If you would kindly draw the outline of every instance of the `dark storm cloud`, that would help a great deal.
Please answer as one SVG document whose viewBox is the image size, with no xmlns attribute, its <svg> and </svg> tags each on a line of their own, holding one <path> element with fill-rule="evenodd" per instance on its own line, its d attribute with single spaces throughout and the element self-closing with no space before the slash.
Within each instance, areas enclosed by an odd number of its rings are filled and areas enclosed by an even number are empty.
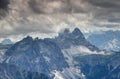
<svg viewBox="0 0 120 79">
<path fill-rule="evenodd" d="M 119 12 L 120 10 L 120 0 L 29 0 L 23 1 L 25 0 L 21 1 L 23 0 L 19 1 L 20 0 L 16 1 L 17 2 L 11 5 L 13 5 L 17 3 L 18 1 L 20 5 L 23 5 L 23 7 L 28 4 L 30 9 L 32 10 L 36 13 L 44 13 L 42 14 L 47 13 L 75 13 L 88 12 L 86 13 L 90 12 L 91 9 L 93 9 L 99 13 L 99 11 L 108 12 L 106 11 L 111 12 Z M 0 9 L 5 10 L 9 9 L 8 8 L 9 0 L 0 0 Z M 11 1 L 10 3 L 16 2 L 14 1 L 16 0 L 11 0 Z M 102 9 L 97 9 L 97 7 L 99 7 Z M 23 4 L 25 3 L 27 2 L 27 4 Z M 87 3 L 89 4 L 86 4 Z"/>
<path fill-rule="evenodd" d="M 97 22 L 93 23 L 94 26 L 104 28 L 102 27 L 110 28 L 114 28 L 112 29 L 116 28 L 120 28 L 120 0 L 83 0 L 81 1 L 86 2 L 90 4 L 91 5 L 93 6 L 91 7 L 96 9 L 92 10 L 91 14 L 92 14 L 94 20 L 97 20 Z M 102 23 L 103 24 L 100 23 L 101 21 Z"/>
<path fill-rule="evenodd" d="M 8 8 L 9 0 L 0 0 L 0 19 L 5 16 L 6 16 L 7 12 L 8 12 Z"/>
<path fill-rule="evenodd" d="M 31 0 L 28 2 L 30 7 L 34 12 L 39 13 L 70 13 L 74 12 L 75 13 L 84 12 L 83 7 L 82 9 L 80 1 L 82 0 L 71 1 L 73 0 Z"/>
<path fill-rule="evenodd" d="M 0 0 L 0 9 L 2 9 L 7 10 L 9 2 L 9 0 Z"/>
<path fill-rule="evenodd" d="M 16 0 L 11 0 L 10 4 L 14 2 L 15 3 L 11 5 L 13 5 L 17 3 L 19 3 L 18 6 L 20 3 L 21 7 L 20 8 L 26 9 L 21 11 L 23 11 L 23 14 L 25 10 L 25 13 L 27 9 L 25 8 L 23 8 L 24 7 L 28 5 L 29 5 L 29 9 L 30 9 L 34 12 L 40 14 L 44 14 L 48 13 L 46 14 L 53 13 L 51 14 L 60 13 L 87 13 L 92 12 L 92 11 L 97 13 L 98 10 L 98 14 L 100 12 L 113 12 L 111 13 L 116 12 L 120 12 L 120 8 L 119 10 L 120 4 L 120 0 L 28 0 L 24 1 L 24 0 L 19 1 L 21 0 L 15 1 Z M 8 7 L 9 1 L 7 0 L 0 0 L 1 1 L 0 3 L 0 7 L 4 10 L 6 10 Z M 96 9 L 99 7 L 100 7 L 100 9 Z M 17 5 L 14 7 L 18 7 Z M 21 6 L 23 5 L 23 7 Z"/>
<path fill-rule="evenodd" d="M 92 5 L 94 7 L 91 7 L 95 10 L 94 8 L 99 7 L 108 11 L 120 11 L 119 6 L 120 8 L 120 0 L 29 0 L 29 2 L 28 2 L 31 9 L 36 12 L 39 13 L 72 13 L 70 12 L 76 13 L 80 13 L 86 11 L 86 7 L 89 8 L 90 6 L 86 4 L 85 6 L 85 3 L 88 3 Z"/>
<path fill-rule="evenodd" d="M 86 1 L 92 4 L 93 5 L 105 8 L 119 8 L 120 6 L 120 0 L 84 0 L 82 1 Z"/>
<path fill-rule="evenodd" d="M 0 20 L 0 37 L 4 36 L 8 36 L 9 34 L 13 35 L 16 34 L 33 32 L 35 31 L 46 32 L 46 33 L 55 31 L 56 33 L 56 29 L 58 30 L 63 28 L 66 27 L 72 28 L 77 26 L 81 28 L 81 26 L 88 30 L 89 32 L 89 28 L 93 30 L 97 30 L 94 28 L 98 27 L 99 29 L 102 28 L 113 28 L 114 30 L 114 27 L 119 29 L 120 23 L 119 25 L 120 19 L 119 20 L 120 14 L 120 0 L 10 0 L 10 2 L 7 0 L 0 0 L 0 14 L 2 17 L 7 15 L 8 17 L 7 16 L 4 20 Z M 49 15 L 53 14 L 53 16 L 53 17 L 46 16 Z M 65 14 L 71 15 L 67 17 L 67 15 L 63 16 Z M 47 18 L 43 18 L 42 16 L 43 15 Z M 77 15 L 81 15 L 81 17 L 78 17 Z M 76 16 L 74 16 L 72 15 L 77 14 Z M 56 15 L 58 16 L 54 16 L 54 15 Z M 103 22 L 108 22 L 106 23 Z M 8 13 L 9 11 L 9 15 Z M 64 20 L 65 18 L 65 22 Z"/>
<path fill-rule="evenodd" d="M 102 24 L 100 25 L 100 24 L 94 24 L 96 27 L 101 27 L 101 28 L 106 27 L 106 28 L 113 28 L 114 29 L 114 28 L 120 28 L 120 26 L 118 26 L 118 24 Z M 113 27 L 115 27 L 113 28 Z"/>
<path fill-rule="evenodd" d="M 69 0 L 30 0 L 29 3 L 30 6 L 32 10 L 38 13 L 51 13 L 64 12 L 69 12 L 70 11 Z"/>
<path fill-rule="evenodd" d="M 73 13 L 77 13 L 92 14 L 93 18 L 93 19 L 108 20 L 110 22 L 119 22 L 119 19 L 116 18 L 119 17 L 120 17 L 120 4 L 120 0 L 29 0 L 28 5 L 29 3 L 29 6 L 33 12 L 40 14 L 47 14 L 45 13 L 49 14 L 50 12 L 50 14 L 61 13 L 59 14 L 64 13 L 69 13 L 69 14 Z M 116 13 L 119 14 L 117 17 L 116 15 Z"/>
<path fill-rule="evenodd" d="M 112 18 L 107 21 L 111 22 L 115 22 L 120 23 L 120 18 Z"/>
</svg>

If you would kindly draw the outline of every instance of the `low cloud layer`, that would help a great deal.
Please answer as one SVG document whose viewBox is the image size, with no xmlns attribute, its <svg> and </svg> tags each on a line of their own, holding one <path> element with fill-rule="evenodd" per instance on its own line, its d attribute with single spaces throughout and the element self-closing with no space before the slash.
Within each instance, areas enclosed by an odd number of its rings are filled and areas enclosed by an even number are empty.
<svg viewBox="0 0 120 79">
<path fill-rule="evenodd" d="M 120 30 L 120 0 L 77 0 L 0 0 L 0 38 L 4 38 L 13 35 L 22 34 L 26 34 L 31 32 L 50 33 L 57 33 L 64 29 L 64 28 L 68 28 L 72 29 L 76 27 L 80 28 L 83 33 L 86 33 L 103 30 Z"/>
</svg>

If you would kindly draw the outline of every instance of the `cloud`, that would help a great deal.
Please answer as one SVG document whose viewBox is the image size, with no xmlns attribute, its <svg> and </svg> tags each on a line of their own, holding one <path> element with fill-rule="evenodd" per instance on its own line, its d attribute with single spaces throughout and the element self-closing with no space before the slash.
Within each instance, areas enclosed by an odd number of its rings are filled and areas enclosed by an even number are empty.
<svg viewBox="0 0 120 79">
<path fill-rule="evenodd" d="M 8 8 L 9 0 L 0 0 L 0 19 L 1 19 L 6 16 L 8 12 Z"/>
<path fill-rule="evenodd" d="M 63 52 L 70 52 L 68 53 L 72 56 L 85 55 L 97 54 L 100 55 L 110 55 L 111 53 L 110 52 L 102 51 L 92 51 L 86 47 L 84 46 L 72 46 L 68 49 L 64 49 Z"/>
<path fill-rule="evenodd" d="M 0 38 L 0 42 L 1 42 L 5 39 L 9 39 L 14 42 L 17 42 L 28 36 L 30 36 L 34 38 L 35 39 L 37 37 L 41 39 L 48 38 L 54 38 L 54 37 L 59 35 L 55 33 L 48 33 L 50 34 L 46 33 L 42 33 L 36 32 L 30 32 L 32 33 L 22 34 L 11 35 L 3 37 Z"/>
<path fill-rule="evenodd" d="M 56 32 L 56 33 L 65 28 L 69 28 L 68 27 L 70 28 L 80 26 L 85 24 L 85 20 L 84 18 L 88 15 L 71 15 L 65 14 L 63 15 L 42 15 L 38 16 L 40 15 L 26 17 L 25 19 L 21 17 L 22 18 L 17 19 L 13 17 L 12 18 L 10 17 L 6 17 L 6 19 L 1 21 L 0 23 L 1 27 L 0 31 L 1 35 L 17 34 L 21 34 L 21 33 L 23 34 L 31 32 L 40 31 L 38 32 L 45 33 Z M 81 23 L 78 22 L 81 21 Z M 86 21 L 87 23 L 87 20 Z"/>
<path fill-rule="evenodd" d="M 95 6 L 98 6 L 104 8 L 117 8 L 117 10 L 120 6 L 119 3 L 120 5 L 120 1 L 118 0 L 99 0 L 101 1 L 95 0 L 84 0 Z"/>
<path fill-rule="evenodd" d="M 81 0 L 74 0 L 76 1 L 70 0 L 31 0 L 29 1 L 28 2 L 28 3 L 30 7 L 35 13 L 48 14 L 55 13 L 53 14 L 58 13 L 80 13 L 78 12 L 82 13 L 80 12 L 86 12 L 86 10 L 84 10 L 84 8 L 88 8 L 83 4 L 85 3 L 81 3 Z"/>
<path fill-rule="evenodd" d="M 1 16 L 7 16 L 0 20 L 0 38 L 7 37 L 8 37 L 11 35 L 25 34 L 29 34 L 31 32 L 50 33 L 57 33 L 64 29 L 65 28 L 70 28 L 71 30 L 76 27 L 80 28 L 83 33 L 90 33 L 95 31 L 108 30 L 120 30 L 120 22 L 119 24 L 120 16 L 120 8 L 119 10 L 120 5 L 120 1 L 118 0 L 76 0 L 10 0 L 9 3 L 9 4 L 4 5 L 0 3 L 0 12 Z M 1 1 L 8 1 L 6 0 L 0 0 Z"/>
<path fill-rule="evenodd" d="M 120 23 L 120 18 L 112 18 L 107 21 L 112 22 L 114 23 L 115 21 L 116 23 Z"/>
<path fill-rule="evenodd" d="M 30 0 L 29 3 L 30 8 L 35 12 L 38 13 L 59 13 L 57 12 L 63 13 L 64 12 L 65 13 L 70 12 L 70 8 L 71 8 L 69 4 L 70 2 L 70 0 L 48 0 L 50 1 L 46 0 Z"/>
</svg>

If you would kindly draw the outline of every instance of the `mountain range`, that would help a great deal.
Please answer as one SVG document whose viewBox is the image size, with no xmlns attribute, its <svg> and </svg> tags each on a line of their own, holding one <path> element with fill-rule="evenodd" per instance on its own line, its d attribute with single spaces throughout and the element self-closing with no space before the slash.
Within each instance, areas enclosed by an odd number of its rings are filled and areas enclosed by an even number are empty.
<svg viewBox="0 0 120 79">
<path fill-rule="evenodd" d="M 1 72 L 0 74 L 2 79 L 48 79 L 95 79 L 108 79 L 106 78 L 112 79 L 114 74 L 117 73 L 115 77 L 117 79 L 119 79 L 119 70 L 120 72 L 119 65 L 120 67 L 119 58 L 119 53 L 116 53 L 112 54 L 111 52 L 101 51 L 100 49 L 93 45 L 88 41 L 86 39 L 82 33 L 78 28 L 76 28 L 71 32 L 70 33 L 69 29 L 65 29 L 65 31 L 61 33 L 56 37 L 54 38 L 49 38 L 41 39 L 37 38 L 33 39 L 33 38 L 29 36 L 14 44 L 9 48 L 7 50 L 4 54 L 0 59 L 1 65 L 0 63 L 0 67 L 1 71 L 4 71 L 4 73 Z M 97 72 L 102 72 L 100 71 L 105 69 L 104 68 L 106 68 L 106 73 L 98 74 Z M 98 78 L 99 74 L 100 74 L 100 77 Z M 97 70 L 93 70 L 95 69 L 99 69 Z M 98 68 L 102 68 L 103 69 L 100 69 Z M 99 60 L 103 59 L 102 60 L 102 61 Z M 112 67 L 111 68 L 111 69 L 108 68 Z M 90 70 L 92 71 L 87 71 Z M 12 74 L 11 72 L 12 70 Z M 91 74 L 92 72 L 92 76 Z M 107 76 L 106 74 L 107 72 Z"/>
<path fill-rule="evenodd" d="M 9 39 L 5 39 L 0 43 L 3 45 L 9 45 L 14 43 Z"/>
<path fill-rule="evenodd" d="M 101 49 L 103 49 L 111 51 L 120 51 L 120 31 L 114 31 L 110 30 L 112 31 L 104 31 L 100 33 L 91 34 L 87 39 L 89 41 L 94 45 Z"/>
</svg>

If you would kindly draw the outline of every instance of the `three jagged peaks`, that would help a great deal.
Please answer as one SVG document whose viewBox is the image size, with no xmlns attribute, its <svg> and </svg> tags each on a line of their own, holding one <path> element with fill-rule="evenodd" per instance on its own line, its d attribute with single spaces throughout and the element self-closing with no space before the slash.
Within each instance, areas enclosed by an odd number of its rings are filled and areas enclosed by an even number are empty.
<svg viewBox="0 0 120 79">
<path fill-rule="evenodd" d="M 24 43 L 25 44 L 34 44 L 36 42 L 40 42 L 43 43 L 41 42 L 51 43 L 52 42 L 57 44 L 61 49 L 68 48 L 71 46 L 80 46 L 80 45 L 88 47 L 90 50 L 97 50 L 99 49 L 86 40 L 83 34 L 80 30 L 79 28 L 75 28 L 72 32 L 67 28 L 65 30 L 56 37 L 54 38 L 48 38 L 42 39 L 36 38 L 34 39 L 30 36 L 28 36 L 19 42 L 18 44 L 20 44 L 20 45 Z"/>
</svg>

